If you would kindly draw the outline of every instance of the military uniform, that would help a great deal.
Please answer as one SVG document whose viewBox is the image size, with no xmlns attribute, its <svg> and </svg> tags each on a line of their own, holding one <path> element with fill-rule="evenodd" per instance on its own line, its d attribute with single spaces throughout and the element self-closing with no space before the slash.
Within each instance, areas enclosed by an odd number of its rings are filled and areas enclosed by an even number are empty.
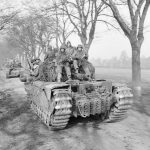
<svg viewBox="0 0 150 150">
<path fill-rule="evenodd" d="M 88 78 L 90 78 L 91 74 L 88 67 L 86 61 L 87 63 L 86 57 L 87 59 L 87 55 L 85 51 L 82 46 L 83 45 L 78 45 L 77 49 L 73 55 L 72 57 L 73 59 L 73 63 L 75 70 L 76 74 L 78 74 L 79 65 L 80 66 L 82 66 L 84 71 Z"/>
<path fill-rule="evenodd" d="M 75 49 L 74 47 L 69 47 L 66 49 L 66 53 L 68 57 L 72 58 L 73 53 L 74 55 Z"/>
<path fill-rule="evenodd" d="M 82 60 L 85 56 L 85 51 L 83 49 L 82 45 L 78 45 L 77 49 L 75 50 L 73 56 L 72 54 L 73 64 L 76 71 L 76 73 L 78 73 L 78 69 L 82 62 Z M 81 48 L 80 50 L 78 49 Z"/>
<path fill-rule="evenodd" d="M 62 75 L 62 71 L 63 67 L 64 67 L 69 81 L 70 79 L 71 81 L 71 72 L 69 63 L 69 59 L 70 59 L 67 55 L 65 49 L 66 51 L 66 48 L 63 44 L 60 48 L 60 50 L 57 55 L 56 57 L 57 69 L 58 76 L 57 77 L 57 81 L 60 82 L 61 82 Z"/>
<path fill-rule="evenodd" d="M 50 51 L 48 52 L 47 52 L 44 58 L 44 62 L 45 61 L 49 60 L 47 61 L 53 61 L 55 58 L 55 52 L 54 51 Z"/>
<path fill-rule="evenodd" d="M 73 55 L 75 51 L 75 47 L 72 46 L 70 41 L 68 41 L 67 44 L 66 53 L 68 57 L 72 58 L 72 54 Z"/>
</svg>

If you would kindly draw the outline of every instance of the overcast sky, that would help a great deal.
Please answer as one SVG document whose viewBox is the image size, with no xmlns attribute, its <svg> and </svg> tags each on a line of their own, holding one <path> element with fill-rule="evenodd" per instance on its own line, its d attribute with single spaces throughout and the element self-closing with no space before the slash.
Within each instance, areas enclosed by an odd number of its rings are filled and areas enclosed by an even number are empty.
<svg viewBox="0 0 150 150">
<path fill-rule="evenodd" d="M 102 33 L 101 38 L 97 39 L 94 40 L 92 44 L 90 52 L 90 56 L 93 58 L 101 57 L 102 55 L 102 58 L 111 58 L 112 56 L 115 57 L 115 56 L 119 57 L 121 52 L 125 50 L 130 57 L 131 55 L 131 49 L 129 41 L 125 35 L 121 34 L 117 31 L 110 31 L 106 33 Z M 143 56 L 150 57 L 150 32 L 147 32 L 145 35 L 145 39 L 142 46 L 141 52 L 141 56 Z M 149 17 L 150 19 L 150 14 Z M 100 26 L 99 27 L 100 29 Z"/>
<path fill-rule="evenodd" d="M 106 31 L 106 28 L 101 24 L 97 24 L 96 33 L 95 38 L 91 46 L 90 51 L 90 58 L 99 58 L 99 57 L 104 59 L 107 58 L 115 57 L 119 57 L 121 52 L 125 50 L 130 57 L 131 55 L 131 49 L 130 44 L 128 40 L 123 33 L 120 33 L 117 31 L 116 30 Z M 141 51 L 141 56 L 143 56 L 150 57 L 150 9 L 149 9 L 146 20 L 146 24 L 145 24 L 147 28 L 146 27 L 145 38 L 144 43 L 143 43 Z M 9 5 L 13 4 L 16 8 L 22 8 L 22 6 L 21 2 L 24 1 L 28 1 L 32 6 L 35 2 L 37 3 L 36 6 L 37 6 L 39 1 L 41 2 L 41 0 L 2 0 L 1 1 L 5 2 L 5 5 Z M 80 41 L 78 37 L 73 35 L 74 36 L 70 37 L 70 40 L 75 47 Z M 43 3 L 45 1 L 43 0 L 42 0 Z M 2 4 L 1 2 L 0 6 Z"/>
<path fill-rule="evenodd" d="M 107 29 L 106 31 L 106 26 L 104 27 L 105 26 L 101 24 L 97 24 L 96 29 L 96 33 L 95 38 L 91 46 L 89 53 L 90 58 L 99 58 L 105 59 L 113 57 L 119 57 L 121 52 L 122 51 L 126 51 L 129 57 L 130 55 L 131 57 L 131 47 L 129 41 L 122 31 L 120 32 L 114 29 L 108 31 Z M 141 50 L 141 56 L 150 57 L 150 8 L 148 13 L 145 24 L 146 27 L 144 36 L 145 40 L 144 41 Z M 72 43 L 74 44 L 79 42 L 80 41 L 76 39 L 78 38 L 71 37 Z"/>
</svg>

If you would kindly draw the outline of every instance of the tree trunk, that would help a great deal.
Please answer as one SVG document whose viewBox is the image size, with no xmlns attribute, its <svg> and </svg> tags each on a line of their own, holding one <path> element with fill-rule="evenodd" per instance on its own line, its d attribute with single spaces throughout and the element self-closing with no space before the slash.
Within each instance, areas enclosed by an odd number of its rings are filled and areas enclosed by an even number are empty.
<svg viewBox="0 0 150 150">
<path fill-rule="evenodd" d="M 66 43 L 66 39 L 64 33 L 62 37 L 63 39 L 63 43 L 61 44 L 65 44 Z"/>
<path fill-rule="evenodd" d="M 88 53 L 93 40 L 94 39 L 89 39 L 88 44 L 87 42 L 87 38 L 83 37 L 80 37 L 81 41 L 85 51 L 86 51 L 88 57 Z"/>
<path fill-rule="evenodd" d="M 90 47 L 90 45 L 89 44 L 85 44 L 84 47 L 87 54 L 88 54 Z"/>
<path fill-rule="evenodd" d="M 57 6 L 55 2 L 55 6 L 56 16 L 56 44 L 57 50 L 59 47 L 58 45 L 59 39 L 58 26 L 59 21 L 58 18 Z"/>
<path fill-rule="evenodd" d="M 141 47 L 138 41 L 131 41 L 132 53 L 132 80 L 133 88 L 135 96 L 141 96 L 141 70 L 140 55 L 140 51 Z"/>
</svg>

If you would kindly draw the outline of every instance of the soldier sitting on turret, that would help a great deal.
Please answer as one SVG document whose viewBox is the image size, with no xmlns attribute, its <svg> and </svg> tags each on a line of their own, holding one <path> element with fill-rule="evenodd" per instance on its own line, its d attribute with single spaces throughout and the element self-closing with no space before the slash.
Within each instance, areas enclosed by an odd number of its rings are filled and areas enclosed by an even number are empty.
<svg viewBox="0 0 150 150">
<path fill-rule="evenodd" d="M 91 74 L 87 65 L 86 66 L 87 62 L 86 64 L 87 60 L 87 55 L 84 49 L 83 50 L 83 46 L 79 44 L 77 47 L 77 48 L 74 54 L 72 55 L 73 63 L 75 69 L 75 73 L 78 74 L 79 70 L 79 68 L 81 65 L 87 77 L 90 79 L 91 75 Z"/>
<path fill-rule="evenodd" d="M 66 53 L 66 46 L 64 45 L 63 44 L 60 48 L 60 49 L 56 57 L 57 69 L 57 81 L 60 82 L 61 82 L 62 76 L 62 71 L 63 67 L 64 67 L 69 81 L 70 79 L 71 81 L 71 72 L 69 63 L 69 59 Z"/>
</svg>

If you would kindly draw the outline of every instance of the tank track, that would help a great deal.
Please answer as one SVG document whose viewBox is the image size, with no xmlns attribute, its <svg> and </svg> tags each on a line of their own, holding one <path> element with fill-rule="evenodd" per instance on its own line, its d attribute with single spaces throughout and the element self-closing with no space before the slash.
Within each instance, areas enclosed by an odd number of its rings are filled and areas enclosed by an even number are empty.
<svg viewBox="0 0 150 150">
<path fill-rule="evenodd" d="M 71 101 L 71 97 L 67 91 L 61 90 L 56 90 L 54 93 L 53 101 L 50 105 L 50 110 L 51 111 L 47 112 L 43 110 L 32 101 L 31 104 L 31 108 L 47 126 L 50 127 L 51 125 L 51 129 L 56 130 L 62 129 L 66 127 L 68 123 L 72 110 L 71 112 L 72 106 Z"/>
<path fill-rule="evenodd" d="M 110 109 L 110 110 L 107 115 L 106 118 L 107 119 L 103 121 L 105 122 L 117 122 L 122 120 L 126 118 L 127 116 L 127 111 L 131 108 L 133 101 L 132 99 L 133 95 L 131 92 L 131 89 L 126 86 L 127 85 L 119 84 L 114 84 L 113 87 L 114 87 L 113 92 L 114 96 L 113 99 L 114 97 L 114 102 Z"/>
<path fill-rule="evenodd" d="M 53 130 L 54 129 L 62 129 L 66 127 L 68 123 L 70 117 L 72 113 L 72 101 L 71 97 L 68 92 L 69 91 L 59 90 L 55 90 L 54 93 L 53 101 L 54 103 L 54 110 L 52 114 L 51 115 L 50 120 L 50 124 Z"/>
</svg>

